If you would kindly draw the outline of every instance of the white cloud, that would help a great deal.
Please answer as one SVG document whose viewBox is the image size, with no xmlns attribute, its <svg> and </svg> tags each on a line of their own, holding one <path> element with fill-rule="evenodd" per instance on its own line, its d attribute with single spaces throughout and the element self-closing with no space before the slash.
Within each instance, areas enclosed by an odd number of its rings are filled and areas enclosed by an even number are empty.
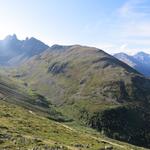
<svg viewBox="0 0 150 150">
<path fill-rule="evenodd" d="M 103 50 L 108 53 L 110 54 L 114 54 L 120 52 L 125 52 L 129 54 L 131 54 L 133 53 L 130 53 L 130 49 L 129 49 L 127 44 L 119 44 L 105 43 L 100 43 L 93 45 L 93 46 Z"/>
<path fill-rule="evenodd" d="M 149 0 L 128 0 L 127 2 L 122 5 L 119 9 L 119 16 L 121 21 L 121 25 L 122 33 L 120 30 L 121 35 L 127 37 L 150 37 L 150 7 L 148 1 Z"/>
<path fill-rule="evenodd" d="M 123 50 L 127 50 L 126 49 L 128 45 L 129 44 L 124 44 L 120 46 L 120 50 L 125 51 Z"/>
<path fill-rule="evenodd" d="M 145 0 L 129 0 L 127 1 L 120 7 L 118 11 L 120 15 L 120 16 L 130 18 L 137 17 L 135 18 L 143 17 L 149 15 L 149 9 L 150 7 L 149 7 L 145 4 L 149 1 Z"/>
<path fill-rule="evenodd" d="M 92 46 L 93 46 L 103 50 L 108 53 L 112 55 L 116 53 L 122 52 L 126 53 L 130 55 L 133 55 L 141 51 L 145 52 L 150 54 L 150 48 L 146 47 L 142 47 L 141 49 L 140 45 L 138 48 L 137 44 L 146 44 L 150 43 L 150 40 L 130 40 L 132 41 L 127 41 L 127 43 L 118 44 L 116 43 L 117 44 L 113 43 L 114 44 L 110 43 L 97 43 L 96 45 L 96 43 L 93 45 L 89 45 Z M 134 45 L 134 47 L 131 46 Z"/>
<path fill-rule="evenodd" d="M 118 34 L 118 38 L 120 38 L 118 43 L 127 43 L 120 46 L 122 47 L 118 46 L 119 49 L 120 47 L 120 51 L 123 51 L 129 54 L 133 54 L 139 51 L 144 51 L 150 53 L 150 30 L 150 9 L 149 0 L 128 0 L 118 9 L 117 14 L 118 12 L 118 19 L 120 20 L 120 24 L 118 26 L 118 30 L 116 31 Z"/>
</svg>

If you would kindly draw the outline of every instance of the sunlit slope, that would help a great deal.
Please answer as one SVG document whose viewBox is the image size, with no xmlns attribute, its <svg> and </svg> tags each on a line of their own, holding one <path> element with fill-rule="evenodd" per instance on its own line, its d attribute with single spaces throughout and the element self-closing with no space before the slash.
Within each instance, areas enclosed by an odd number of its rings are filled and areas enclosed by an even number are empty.
<svg viewBox="0 0 150 150">
<path fill-rule="evenodd" d="M 113 148 L 113 150 L 132 150 L 130 149 L 139 150 L 144 150 L 144 148 L 140 148 L 129 145 L 125 143 L 118 142 L 114 140 L 111 140 L 102 136 L 94 131 L 84 127 L 76 126 L 76 128 L 67 125 L 52 121 L 36 114 L 36 113 L 23 108 L 19 106 L 8 103 L 0 99 L 0 149 L 15 150 L 17 149 L 22 150 L 36 149 L 37 150 L 46 150 L 50 149 L 53 150 L 57 149 L 62 150 L 98 150 L 106 148 Z"/>
<path fill-rule="evenodd" d="M 150 128 L 148 125 L 150 122 L 150 107 L 149 103 L 150 99 L 150 80 L 144 77 L 134 69 L 110 55 L 99 49 L 83 46 L 76 45 L 72 46 L 64 46 L 54 45 L 42 54 L 33 57 L 16 71 L 15 71 L 13 76 L 17 75 L 15 79 L 23 80 L 26 84 L 34 90 L 48 98 L 53 105 L 54 103 L 57 109 L 74 120 L 94 128 L 110 137 L 137 145 L 149 147 L 150 139 Z"/>
<path fill-rule="evenodd" d="M 39 92 L 45 95 L 50 98 L 53 103 L 60 104 L 71 101 L 85 99 L 91 99 L 98 101 L 120 102 L 136 100 L 147 99 L 144 95 L 148 96 L 148 94 L 144 94 L 150 89 L 150 87 L 147 83 L 147 88 L 142 88 L 145 86 L 145 82 L 150 82 L 132 68 L 111 56 L 104 52 L 98 49 L 89 47 L 75 46 L 60 46 L 54 45 L 49 49 L 45 52 L 33 58 L 22 66 L 20 70 L 20 78 L 25 80 L 32 87 Z M 142 81 L 143 83 L 142 85 L 135 81 Z M 138 90 L 143 92 L 137 92 Z"/>
</svg>

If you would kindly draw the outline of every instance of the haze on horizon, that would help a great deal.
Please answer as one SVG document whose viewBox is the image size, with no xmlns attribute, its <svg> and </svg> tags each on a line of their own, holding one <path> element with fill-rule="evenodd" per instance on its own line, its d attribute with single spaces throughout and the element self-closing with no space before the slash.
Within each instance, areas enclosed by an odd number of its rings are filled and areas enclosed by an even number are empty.
<svg viewBox="0 0 150 150">
<path fill-rule="evenodd" d="M 104 50 L 109 53 L 124 52 L 131 54 L 141 51 L 145 52 L 150 53 L 150 0 L 116 0 L 118 1 L 110 0 L 60 0 L 46 0 L 42 1 L 30 0 L 4 0 L 6 1 L 0 0 L 0 39 L 3 39 L 5 36 L 16 33 L 19 39 L 23 39 L 34 36 L 49 45 L 58 44 L 68 45 L 77 44 L 92 46 L 94 46 Z"/>
</svg>

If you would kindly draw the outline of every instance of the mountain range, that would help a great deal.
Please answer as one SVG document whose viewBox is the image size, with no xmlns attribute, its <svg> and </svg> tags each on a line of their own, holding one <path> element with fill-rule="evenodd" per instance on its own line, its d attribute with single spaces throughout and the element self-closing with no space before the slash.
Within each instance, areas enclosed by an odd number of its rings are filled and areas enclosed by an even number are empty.
<svg viewBox="0 0 150 150">
<path fill-rule="evenodd" d="M 120 60 L 124 62 L 138 71 L 144 75 L 148 77 L 150 76 L 150 54 L 144 52 L 140 52 L 132 56 L 130 55 L 128 55 L 124 53 L 118 53 L 113 56 Z"/>
<path fill-rule="evenodd" d="M 29 38 L 27 38 L 24 40 L 19 40 L 15 34 L 13 35 L 8 35 L 5 39 L 1 40 L 0 41 L 0 64 L 3 65 L 11 66 L 16 65 L 22 62 L 23 62 L 29 58 L 33 56 L 42 52 L 48 48 L 48 46 L 39 40 L 33 37 Z"/>
<path fill-rule="evenodd" d="M 12 72 L 9 73 L 18 80 L 23 81 L 32 89 L 38 93 L 45 96 L 52 105 L 64 115 L 76 122 L 80 122 L 85 126 L 91 127 L 108 136 L 108 137 L 138 145 L 147 147 L 150 139 L 148 135 L 150 128 L 146 125 L 150 122 L 149 115 L 150 80 L 146 78 L 129 66 L 110 55 L 99 49 L 91 47 L 76 45 L 69 46 L 53 45 L 42 53 L 31 58 Z"/>
<path fill-rule="evenodd" d="M 66 46 L 57 44 L 50 47 L 35 38 L 31 38 L 21 41 L 17 39 L 16 35 L 6 37 L 6 38 L 0 42 L 0 51 L 4 52 L 1 56 L 0 81 L 0 122 L 3 122 L 0 126 L 0 135 L 1 149 L 15 149 L 19 148 L 25 149 L 80 150 L 130 150 L 128 149 L 140 150 L 150 148 L 150 80 L 141 73 L 127 64 L 112 56 L 100 49 L 92 47 L 77 45 Z M 142 59 L 142 57 L 138 57 L 135 59 Z"/>
</svg>

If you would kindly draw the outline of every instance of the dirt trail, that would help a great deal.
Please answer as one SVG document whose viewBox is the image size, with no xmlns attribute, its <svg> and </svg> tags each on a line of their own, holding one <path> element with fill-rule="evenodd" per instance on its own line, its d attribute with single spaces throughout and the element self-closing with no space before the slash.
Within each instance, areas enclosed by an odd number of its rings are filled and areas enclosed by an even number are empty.
<svg viewBox="0 0 150 150">
<path fill-rule="evenodd" d="M 86 136 L 87 136 L 99 141 L 100 142 L 101 142 L 112 145 L 113 146 L 118 147 L 122 149 L 125 149 L 126 150 L 126 147 L 122 145 L 116 143 L 106 140 L 103 139 L 98 137 L 95 137 L 86 133 L 85 137 Z M 72 131 L 77 132 L 79 132 L 74 129 L 66 125 L 62 124 L 61 123 L 62 126 Z"/>
</svg>

